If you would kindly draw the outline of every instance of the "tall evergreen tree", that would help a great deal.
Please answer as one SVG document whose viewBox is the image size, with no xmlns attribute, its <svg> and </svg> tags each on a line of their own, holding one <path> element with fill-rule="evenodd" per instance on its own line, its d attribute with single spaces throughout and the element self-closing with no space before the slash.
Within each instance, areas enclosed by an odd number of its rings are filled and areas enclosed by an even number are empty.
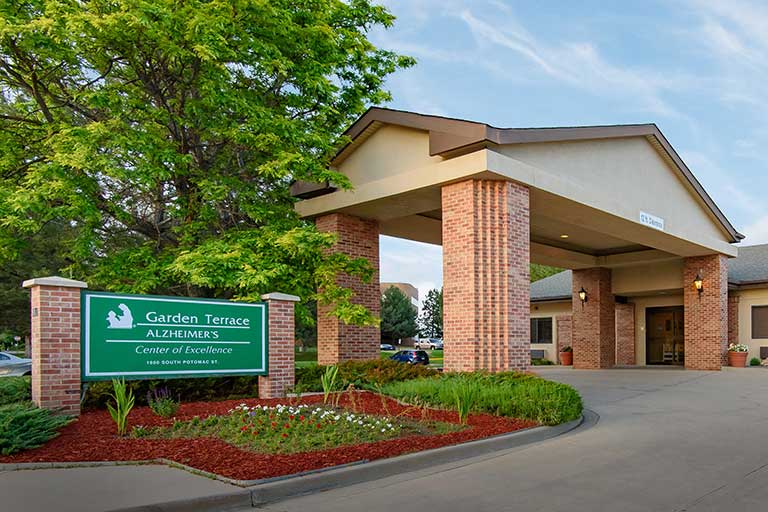
<svg viewBox="0 0 768 512">
<path fill-rule="evenodd" d="M 417 309 L 410 301 L 410 300 L 402 291 L 395 287 L 390 287 L 384 293 L 382 298 L 381 315 L 381 335 L 383 339 L 391 340 L 395 340 L 412 337 L 416 335 L 418 331 L 416 322 L 418 313 Z"/>
<path fill-rule="evenodd" d="M 443 338 L 443 293 L 442 289 L 433 289 L 429 290 L 422 306 L 422 312 L 419 320 L 420 336 L 430 338 Z"/>
</svg>

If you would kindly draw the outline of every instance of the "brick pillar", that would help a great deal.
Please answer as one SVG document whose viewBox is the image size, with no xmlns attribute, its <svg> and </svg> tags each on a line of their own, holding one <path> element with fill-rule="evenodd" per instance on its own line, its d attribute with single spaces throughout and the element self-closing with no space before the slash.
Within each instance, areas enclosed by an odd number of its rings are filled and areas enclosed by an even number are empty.
<svg viewBox="0 0 768 512">
<path fill-rule="evenodd" d="M 615 363 L 615 323 L 614 300 L 611 284 L 611 270 L 606 268 L 592 268 L 573 271 L 573 296 L 572 301 L 573 321 L 573 350 L 574 368 L 585 369 L 612 368 Z M 587 301 L 583 303 L 580 299 L 578 293 L 582 286 L 587 293 Z"/>
<path fill-rule="evenodd" d="M 558 315 L 555 319 L 556 324 L 557 342 L 557 358 L 559 364 L 559 354 L 564 347 L 572 346 L 572 315 Z"/>
<path fill-rule="evenodd" d="M 366 306 L 374 315 L 379 315 L 381 307 L 381 293 L 379 281 L 379 222 L 336 213 L 316 218 L 316 224 L 318 231 L 334 233 L 338 238 L 334 250 L 354 257 L 367 259 L 375 270 L 371 282 L 365 283 L 358 278 L 347 275 L 339 275 L 337 283 L 353 290 L 352 302 Z M 380 328 L 347 325 L 328 315 L 330 308 L 326 306 L 318 306 L 318 364 L 325 365 L 350 360 L 379 359 L 380 355 Z"/>
<path fill-rule="evenodd" d="M 726 363 L 726 355 L 728 335 L 728 305 L 727 260 L 725 256 L 717 254 L 705 256 L 685 258 L 683 273 L 684 309 L 685 367 L 689 369 L 706 370 L 720 370 L 722 365 Z M 703 290 L 700 294 L 692 284 L 697 274 L 703 279 Z"/>
<path fill-rule="evenodd" d="M 300 299 L 296 296 L 279 293 L 269 293 L 261 297 L 268 305 L 268 330 L 269 334 L 268 349 L 268 375 L 259 377 L 258 384 L 259 398 L 263 399 L 284 397 L 287 391 L 295 385 L 295 358 L 294 345 L 295 341 L 294 306 Z"/>
<path fill-rule="evenodd" d="M 738 343 L 739 337 L 739 296 L 734 294 L 729 291 L 728 298 L 728 343 Z"/>
<path fill-rule="evenodd" d="M 443 250 L 445 371 L 463 371 L 486 370 L 491 371 L 526 370 L 530 363 L 530 328 L 529 263 L 530 259 L 529 188 L 512 182 L 487 180 L 468 180 L 463 182 L 447 185 L 442 188 L 442 238 Z"/>
<path fill-rule="evenodd" d="M 619 304 L 621 303 L 615 303 L 615 315 L 616 365 L 636 365 L 635 346 L 635 305 L 632 303 Z"/>
<path fill-rule="evenodd" d="M 67 414 L 78 415 L 80 411 L 81 374 L 80 357 L 80 290 L 87 287 L 86 283 L 56 276 L 26 280 L 22 286 L 31 290 L 32 385 L 32 400 L 39 407 L 58 411 Z"/>
</svg>

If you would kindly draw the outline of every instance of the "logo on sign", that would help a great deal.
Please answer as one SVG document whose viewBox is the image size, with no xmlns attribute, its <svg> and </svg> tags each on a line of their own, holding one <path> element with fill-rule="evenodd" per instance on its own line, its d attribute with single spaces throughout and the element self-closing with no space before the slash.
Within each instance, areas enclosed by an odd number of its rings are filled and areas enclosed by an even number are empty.
<svg viewBox="0 0 768 512">
<path fill-rule="evenodd" d="M 639 217 L 640 222 L 645 225 L 658 230 L 664 231 L 664 219 L 660 217 L 641 211 Z"/>
<path fill-rule="evenodd" d="M 117 308 L 121 313 L 120 315 L 111 309 L 107 315 L 108 329 L 133 329 L 133 317 L 131 311 L 125 304 L 121 303 Z"/>
</svg>

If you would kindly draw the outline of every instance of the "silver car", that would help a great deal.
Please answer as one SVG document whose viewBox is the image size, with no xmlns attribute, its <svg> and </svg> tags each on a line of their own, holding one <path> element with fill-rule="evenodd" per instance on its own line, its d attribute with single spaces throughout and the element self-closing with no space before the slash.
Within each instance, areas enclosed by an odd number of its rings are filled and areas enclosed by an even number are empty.
<svg viewBox="0 0 768 512">
<path fill-rule="evenodd" d="M 32 365 L 31 359 L 20 358 L 7 352 L 0 352 L 0 377 L 7 376 L 18 376 L 31 375 Z"/>
</svg>

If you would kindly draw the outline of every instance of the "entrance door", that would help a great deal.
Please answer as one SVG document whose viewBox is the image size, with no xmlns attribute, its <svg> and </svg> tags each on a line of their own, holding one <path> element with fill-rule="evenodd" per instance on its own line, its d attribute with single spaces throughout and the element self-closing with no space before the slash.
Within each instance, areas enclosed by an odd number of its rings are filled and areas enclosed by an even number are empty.
<svg viewBox="0 0 768 512">
<path fill-rule="evenodd" d="M 684 365 L 684 338 L 683 305 L 674 307 L 652 308 L 646 308 L 646 364 L 677 365 Z"/>
</svg>

